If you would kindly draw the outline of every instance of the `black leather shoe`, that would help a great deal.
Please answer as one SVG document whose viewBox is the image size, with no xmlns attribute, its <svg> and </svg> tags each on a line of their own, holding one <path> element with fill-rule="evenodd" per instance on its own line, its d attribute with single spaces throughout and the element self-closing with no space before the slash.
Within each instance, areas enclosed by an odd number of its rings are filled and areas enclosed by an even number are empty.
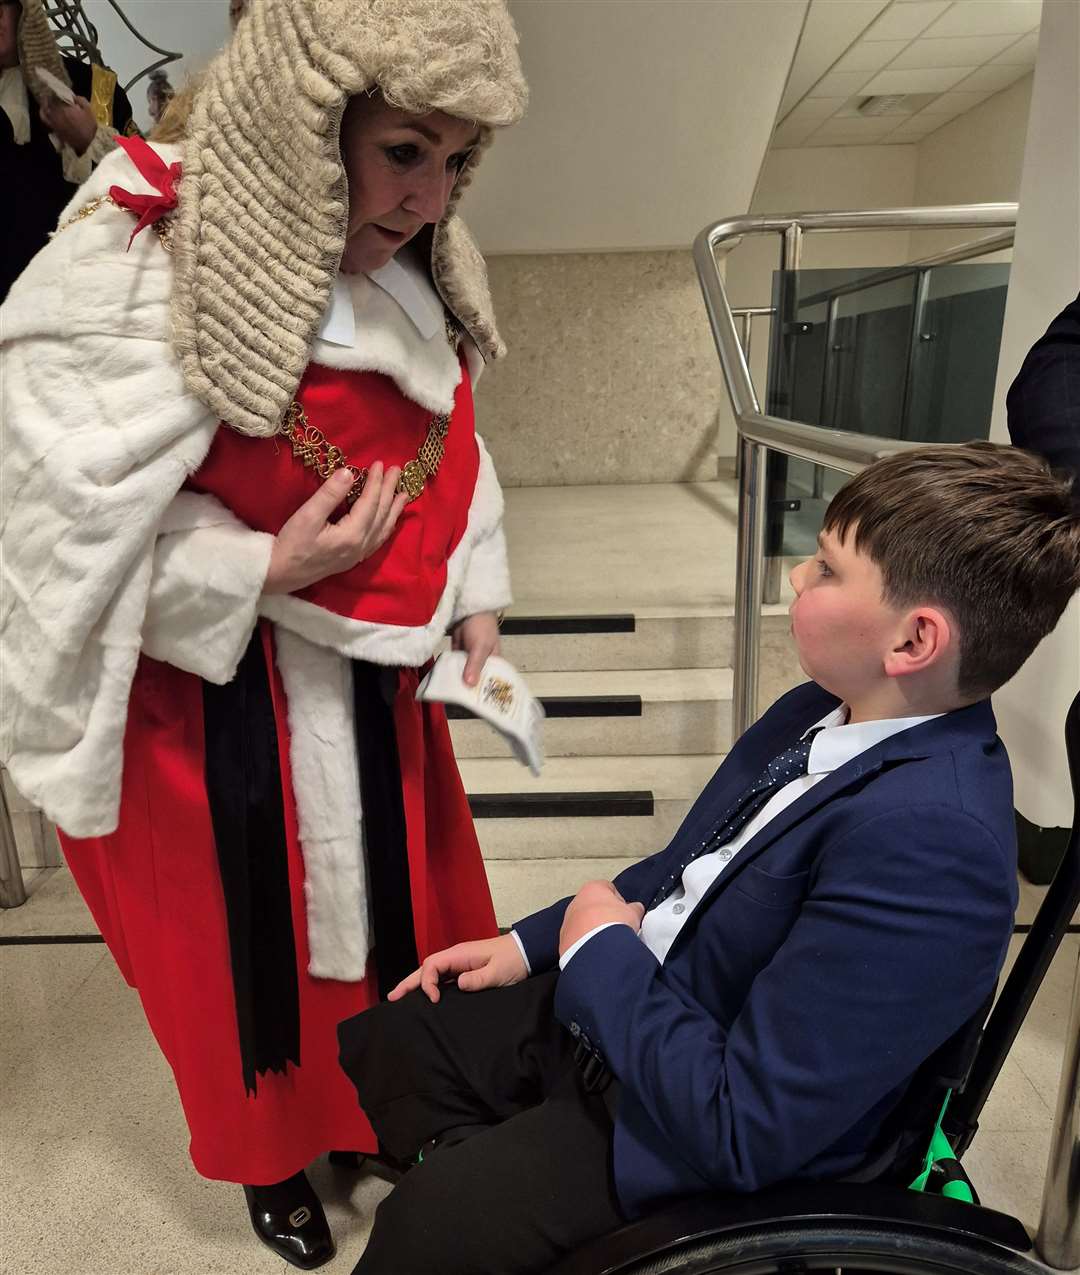
<svg viewBox="0 0 1080 1275">
<path fill-rule="evenodd" d="M 335 1245 L 320 1201 L 304 1174 L 300 1173 L 284 1182 L 264 1187 L 243 1186 L 253 1227 L 259 1238 L 273 1251 L 292 1265 L 304 1270 L 312 1270 L 328 1262 L 335 1255 Z"/>
</svg>

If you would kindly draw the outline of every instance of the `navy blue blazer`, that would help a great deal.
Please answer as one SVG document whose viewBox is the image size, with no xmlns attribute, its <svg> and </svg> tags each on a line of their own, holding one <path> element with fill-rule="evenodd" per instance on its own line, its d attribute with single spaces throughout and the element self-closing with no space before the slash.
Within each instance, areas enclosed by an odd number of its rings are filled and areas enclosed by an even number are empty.
<svg viewBox="0 0 1080 1275">
<path fill-rule="evenodd" d="M 870 748 L 817 783 L 754 836 L 689 916 L 662 966 L 628 926 L 610 926 L 582 947 L 558 979 L 555 1014 L 572 1031 L 585 1033 L 621 1083 L 614 1137 L 614 1172 L 620 1202 L 631 1218 L 670 1197 L 710 1191 L 750 1191 L 791 1177 L 842 1177 L 862 1161 L 917 1068 L 971 1016 L 990 993 L 1006 953 L 1018 895 L 1011 770 L 987 700 L 904 731 Z M 666 876 L 767 764 L 839 703 L 813 682 L 787 693 L 737 742 L 666 849 L 626 870 L 614 879 L 625 899 L 647 903 Z M 566 898 L 515 925 L 535 974 L 555 967 Z"/>
</svg>

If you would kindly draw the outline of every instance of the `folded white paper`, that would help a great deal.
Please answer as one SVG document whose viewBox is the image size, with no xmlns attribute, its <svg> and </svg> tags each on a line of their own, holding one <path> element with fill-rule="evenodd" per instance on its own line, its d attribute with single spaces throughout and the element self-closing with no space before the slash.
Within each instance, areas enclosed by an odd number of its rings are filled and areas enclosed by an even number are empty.
<svg viewBox="0 0 1080 1275">
<path fill-rule="evenodd" d="M 542 726 L 545 714 L 542 706 L 530 693 L 520 672 L 506 660 L 492 655 L 484 664 L 478 684 L 473 687 L 466 686 L 463 677 L 467 656 L 464 651 L 447 651 L 440 655 L 416 691 L 416 700 L 457 704 L 491 724 L 509 743 L 514 755 L 538 777 L 543 763 Z"/>
</svg>

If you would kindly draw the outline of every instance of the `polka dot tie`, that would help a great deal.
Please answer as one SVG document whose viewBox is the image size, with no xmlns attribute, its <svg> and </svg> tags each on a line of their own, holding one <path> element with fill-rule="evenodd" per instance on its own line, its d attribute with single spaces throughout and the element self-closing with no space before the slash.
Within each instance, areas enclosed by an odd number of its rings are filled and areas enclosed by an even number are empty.
<svg viewBox="0 0 1080 1275">
<path fill-rule="evenodd" d="M 702 856 L 717 850 L 733 840 L 775 793 L 792 781 L 807 774 L 811 745 L 820 727 L 811 731 L 795 745 L 772 760 L 755 781 L 726 812 L 700 844 L 687 851 L 678 866 L 665 880 L 648 905 L 647 911 L 653 909 L 666 899 L 677 887 L 687 866 Z"/>
</svg>

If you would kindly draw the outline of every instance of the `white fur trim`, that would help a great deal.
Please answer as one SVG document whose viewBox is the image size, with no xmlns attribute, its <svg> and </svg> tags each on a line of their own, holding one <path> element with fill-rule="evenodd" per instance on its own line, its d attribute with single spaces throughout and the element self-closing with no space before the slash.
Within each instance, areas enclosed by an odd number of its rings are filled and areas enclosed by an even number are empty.
<svg viewBox="0 0 1080 1275">
<path fill-rule="evenodd" d="M 318 338 L 312 348 L 312 361 L 328 368 L 358 371 L 375 371 L 390 376 L 405 395 L 431 412 L 450 413 L 453 408 L 455 391 L 461 379 L 460 365 L 446 338 L 442 325 L 430 339 L 425 339 L 396 300 L 364 275 L 347 276 L 356 324 L 354 342 L 351 348 Z"/>
<path fill-rule="evenodd" d="M 86 181 L 93 169 L 116 145 L 115 138 L 118 132 L 110 127 L 99 124 L 93 138 L 85 151 L 79 156 L 68 144 L 60 144 L 54 134 L 52 136 L 54 147 L 58 147 L 61 158 L 64 178 L 70 183 L 80 184 Z"/>
<path fill-rule="evenodd" d="M 307 926 L 310 957 L 309 972 L 316 977 L 359 982 L 364 976 L 371 945 L 366 864 L 362 842 L 360 790 L 354 728 L 354 704 L 350 663 L 335 652 L 313 644 L 279 627 L 276 632 L 277 661 L 287 697 L 293 789 L 304 862 Z"/>
<path fill-rule="evenodd" d="M 127 706 L 149 596 L 157 527 L 174 494 L 206 455 L 217 422 L 187 388 L 168 340 L 171 266 L 154 233 L 141 235 L 127 254 L 132 215 L 105 205 L 59 234 L 31 261 L 0 310 L 0 395 L 4 464 L 0 525 L 3 537 L 0 624 L 0 659 L 4 672 L 4 709 L 0 717 L 0 753 L 20 791 L 72 836 L 106 835 L 117 827 Z M 90 180 L 103 186 L 128 177 L 109 155 Z"/>
<path fill-rule="evenodd" d="M 448 560 L 446 586 L 431 621 L 422 626 L 396 626 L 344 617 L 291 595 L 265 595 L 260 602 L 260 613 L 312 642 L 333 649 L 349 657 L 387 666 L 416 667 L 429 660 L 440 646 L 455 614 L 457 599 L 465 583 L 470 557 L 476 545 L 492 536 L 501 523 L 504 507 L 502 494 L 489 454 L 478 435 L 479 469 L 465 535 Z"/>
<path fill-rule="evenodd" d="M 275 537 L 246 527 L 212 495 L 180 491 L 163 517 L 154 551 L 153 572 L 142 636 L 142 652 L 221 686 L 232 679 L 249 642 L 258 616 L 257 611 Z"/>
<path fill-rule="evenodd" d="M 500 523 L 488 536 L 476 542 L 469 559 L 463 582 L 452 613 L 451 625 L 469 616 L 484 612 L 499 612 L 512 604 L 512 597 L 505 535 Z"/>
</svg>

